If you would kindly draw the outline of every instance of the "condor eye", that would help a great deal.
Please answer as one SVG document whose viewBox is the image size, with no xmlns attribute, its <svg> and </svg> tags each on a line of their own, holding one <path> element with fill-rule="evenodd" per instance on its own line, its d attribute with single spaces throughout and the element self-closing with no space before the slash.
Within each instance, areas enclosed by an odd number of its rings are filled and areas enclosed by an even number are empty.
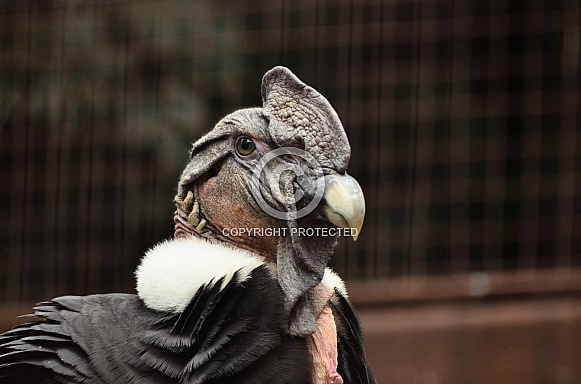
<svg viewBox="0 0 581 384">
<path fill-rule="evenodd" d="M 237 139 L 236 144 L 236 149 L 239 155 L 243 156 L 247 156 L 254 152 L 256 148 L 256 146 L 254 142 L 251 138 L 244 136 L 242 136 Z"/>
</svg>

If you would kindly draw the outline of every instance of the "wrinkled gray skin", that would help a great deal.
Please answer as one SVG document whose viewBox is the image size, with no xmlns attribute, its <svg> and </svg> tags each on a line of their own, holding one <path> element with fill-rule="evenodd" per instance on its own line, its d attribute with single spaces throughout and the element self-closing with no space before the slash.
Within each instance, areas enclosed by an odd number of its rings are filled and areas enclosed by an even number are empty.
<svg viewBox="0 0 581 384">
<path fill-rule="evenodd" d="M 305 237 L 291 236 L 289 229 L 284 237 L 241 237 L 223 236 L 223 228 L 249 227 L 255 228 L 334 227 L 325 217 L 323 200 L 319 208 L 306 217 L 296 220 L 292 215 L 297 209 L 292 198 L 297 189 L 312 197 L 315 180 L 308 177 L 298 180 L 296 175 L 286 174 L 278 180 L 267 177 L 261 178 L 262 187 L 269 192 L 278 181 L 280 189 L 288 199 L 282 202 L 270 196 L 264 197 L 271 206 L 291 213 L 290 220 L 276 219 L 265 213 L 258 205 L 251 192 L 253 168 L 264 154 L 279 147 L 294 147 L 306 150 L 318 161 L 326 175 L 345 175 L 350 156 L 350 146 L 338 116 L 326 99 L 314 89 L 304 84 L 288 68 L 276 67 L 264 74 L 262 85 L 263 108 L 241 109 L 223 118 L 210 132 L 194 143 L 191 153 L 191 160 L 181 176 L 176 197 L 176 237 L 192 235 L 215 239 L 248 249 L 259 254 L 272 264 L 284 293 L 289 333 L 304 336 L 316 331 L 316 320 L 328 297 L 319 297 L 317 288 L 336 243 L 336 237 Z M 252 137 L 256 143 L 256 152 L 244 158 L 236 152 L 236 139 L 241 136 Z M 285 167 L 285 161 L 297 161 L 289 156 L 268 163 L 273 173 L 279 167 Z M 314 174 L 307 164 L 302 164 L 306 176 Z M 201 220 L 206 224 L 200 228 Z"/>
</svg>

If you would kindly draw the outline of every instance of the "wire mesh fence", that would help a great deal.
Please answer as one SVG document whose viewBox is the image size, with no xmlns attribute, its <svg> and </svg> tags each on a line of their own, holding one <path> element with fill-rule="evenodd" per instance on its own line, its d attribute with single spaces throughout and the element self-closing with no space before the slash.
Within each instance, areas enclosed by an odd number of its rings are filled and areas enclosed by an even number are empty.
<svg viewBox="0 0 581 384">
<path fill-rule="evenodd" d="M 581 267 L 581 226 L 580 55 L 581 5 L 576 1 L 409 1 L 180 1 L 0 1 L 0 13 L 0 300 L 38 300 L 58 294 L 132 290 L 134 269 L 143 250 L 172 234 L 173 197 L 179 172 L 186 162 L 189 144 L 212 127 L 219 117 L 237 108 L 260 104 L 260 78 L 265 71 L 276 65 L 285 65 L 328 98 L 342 119 L 353 147 L 349 172 L 361 182 L 368 204 L 365 227 L 357 243 L 342 241 L 332 264 L 345 277 L 362 279 L 478 271 L 529 270 Z"/>
</svg>

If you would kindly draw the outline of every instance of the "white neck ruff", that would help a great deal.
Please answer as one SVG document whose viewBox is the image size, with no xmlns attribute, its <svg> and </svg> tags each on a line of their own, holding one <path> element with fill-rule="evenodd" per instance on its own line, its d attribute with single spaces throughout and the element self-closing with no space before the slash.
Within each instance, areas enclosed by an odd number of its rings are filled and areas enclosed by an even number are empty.
<svg viewBox="0 0 581 384">
<path fill-rule="evenodd" d="M 265 263 L 261 258 L 247 251 L 216 243 L 195 237 L 184 238 L 167 240 L 158 244 L 146 252 L 135 273 L 137 293 L 148 308 L 160 311 L 181 312 L 187 305 L 200 287 L 206 284 L 211 284 L 224 276 L 223 286 L 231 281 L 235 273 L 239 270 L 238 281 L 246 281 L 254 269 Z"/>
<path fill-rule="evenodd" d="M 184 310 L 199 288 L 205 285 L 213 285 L 219 278 L 224 278 L 222 287 L 232 280 L 235 273 L 240 272 L 237 276 L 238 282 L 246 281 L 251 275 L 253 270 L 266 263 L 262 258 L 245 250 L 195 237 L 170 239 L 156 245 L 145 253 L 135 273 L 136 277 L 136 288 L 138 295 L 147 307 L 154 310 L 179 313 Z M 326 269 L 321 283 L 327 287 L 334 289 L 347 298 L 347 292 L 343 280 L 329 268 Z"/>
</svg>

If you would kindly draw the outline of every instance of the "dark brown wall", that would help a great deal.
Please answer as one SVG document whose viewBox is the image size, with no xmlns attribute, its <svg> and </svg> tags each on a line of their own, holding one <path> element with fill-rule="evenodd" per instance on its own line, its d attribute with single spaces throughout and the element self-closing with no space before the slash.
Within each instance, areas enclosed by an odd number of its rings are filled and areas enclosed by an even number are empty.
<svg viewBox="0 0 581 384">
<path fill-rule="evenodd" d="M 472 302 L 457 302 L 371 309 L 359 311 L 365 328 L 367 354 L 380 383 L 401 384 L 466 384 L 514 384 L 577 383 L 581 381 L 581 295 L 571 296 Z"/>
</svg>

